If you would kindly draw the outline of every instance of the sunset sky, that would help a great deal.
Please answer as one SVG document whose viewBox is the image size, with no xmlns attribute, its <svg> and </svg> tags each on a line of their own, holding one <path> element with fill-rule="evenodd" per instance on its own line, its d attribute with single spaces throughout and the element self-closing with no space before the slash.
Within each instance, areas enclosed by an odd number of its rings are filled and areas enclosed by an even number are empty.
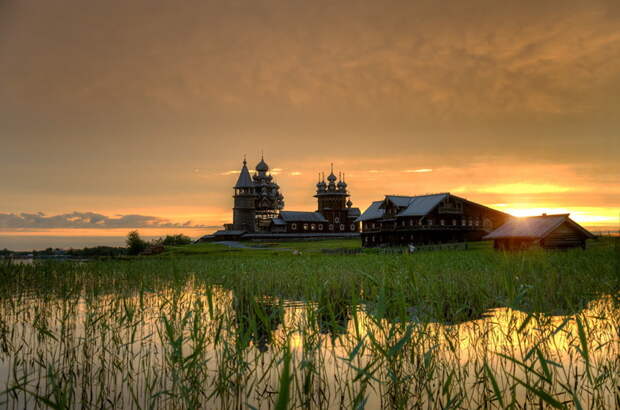
<svg viewBox="0 0 620 410">
<path fill-rule="evenodd" d="M 386 194 L 418 194 L 447 191 L 515 215 L 566 212 L 589 228 L 617 228 L 620 216 L 620 1 L 329 1 L 253 0 L 241 1 L 85 0 L 0 1 L 0 246 L 14 249 L 111 243 L 134 227 L 149 236 L 182 231 L 195 238 L 231 221 L 232 190 L 244 153 L 253 167 L 263 151 L 291 210 L 316 210 L 313 192 L 318 173 L 333 163 L 336 171 L 345 171 L 355 206 L 363 209 Z"/>
</svg>

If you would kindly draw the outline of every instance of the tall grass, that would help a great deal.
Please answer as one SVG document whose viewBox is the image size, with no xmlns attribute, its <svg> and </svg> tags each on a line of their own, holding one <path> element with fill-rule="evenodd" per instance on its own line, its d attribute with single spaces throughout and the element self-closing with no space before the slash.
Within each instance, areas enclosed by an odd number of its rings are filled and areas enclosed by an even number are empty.
<svg viewBox="0 0 620 410">
<path fill-rule="evenodd" d="M 611 246 L 586 251 L 503 253 L 484 251 L 429 252 L 417 255 L 371 255 L 337 256 L 306 254 L 299 256 L 273 253 L 154 258 L 107 262 L 0 265 L 0 407 L 13 408 L 379 408 L 612 408 L 620 406 L 620 300 L 620 280 Z"/>
</svg>

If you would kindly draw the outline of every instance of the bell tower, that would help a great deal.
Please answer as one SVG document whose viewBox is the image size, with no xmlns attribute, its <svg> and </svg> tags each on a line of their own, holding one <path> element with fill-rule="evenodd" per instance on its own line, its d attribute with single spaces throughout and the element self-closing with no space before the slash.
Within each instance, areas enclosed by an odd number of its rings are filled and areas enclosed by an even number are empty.
<svg viewBox="0 0 620 410">
<path fill-rule="evenodd" d="M 240 230 L 250 232 L 255 232 L 256 228 L 256 200 L 257 196 L 255 190 L 255 186 L 249 173 L 246 161 L 244 157 L 242 168 L 237 182 L 233 188 L 234 189 L 233 226 L 233 230 Z"/>
<path fill-rule="evenodd" d="M 318 212 L 322 214 L 331 224 L 346 224 L 348 219 L 348 208 L 351 208 L 346 199 L 350 196 L 347 190 L 347 186 L 342 175 L 340 176 L 340 180 L 337 184 L 338 178 L 334 175 L 333 168 L 333 164 L 331 164 L 331 171 L 325 183 L 325 178 L 319 178 L 317 185 L 316 197 L 318 202 Z"/>
</svg>

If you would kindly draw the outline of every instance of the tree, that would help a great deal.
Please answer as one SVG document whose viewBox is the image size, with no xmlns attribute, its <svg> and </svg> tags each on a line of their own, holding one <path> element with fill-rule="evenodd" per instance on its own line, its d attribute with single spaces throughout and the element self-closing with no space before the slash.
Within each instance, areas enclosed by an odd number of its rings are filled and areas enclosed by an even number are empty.
<svg viewBox="0 0 620 410">
<path fill-rule="evenodd" d="M 185 235 L 181 234 L 177 234 L 175 235 L 167 235 L 163 240 L 162 244 L 168 246 L 187 245 L 191 243 L 192 242 L 191 238 Z"/>
<path fill-rule="evenodd" d="M 128 250 L 128 255 L 137 255 L 144 251 L 148 246 L 147 242 L 142 239 L 139 234 L 137 230 L 135 230 L 128 233 L 126 242 Z"/>
</svg>

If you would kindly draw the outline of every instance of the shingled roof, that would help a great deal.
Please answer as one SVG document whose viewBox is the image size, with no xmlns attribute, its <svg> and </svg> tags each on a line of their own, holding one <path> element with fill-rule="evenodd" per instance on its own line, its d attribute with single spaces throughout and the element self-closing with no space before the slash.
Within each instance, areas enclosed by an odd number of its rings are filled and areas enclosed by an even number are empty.
<svg viewBox="0 0 620 410">
<path fill-rule="evenodd" d="M 515 218 L 509 221 L 494 231 L 484 237 L 483 239 L 496 239 L 517 238 L 540 239 L 545 237 L 561 225 L 566 222 L 581 231 L 587 238 L 595 238 L 591 233 L 569 218 L 569 214 L 560 214 L 556 215 L 544 215 L 531 217 Z"/>
<path fill-rule="evenodd" d="M 381 218 L 384 214 L 386 212 L 382 209 L 380 207 L 383 201 L 374 201 L 354 222 L 360 222 L 377 219 Z"/>
<path fill-rule="evenodd" d="M 251 188 L 255 185 L 254 184 L 250 176 L 246 163 L 245 159 L 240 174 L 236 183 L 234 187 L 235 189 L 244 188 Z"/>
<path fill-rule="evenodd" d="M 423 216 L 427 214 L 437 206 L 442 200 L 448 196 L 448 193 L 425 195 L 407 197 L 409 200 L 406 206 L 405 204 L 406 208 L 398 213 L 397 216 Z"/>
<path fill-rule="evenodd" d="M 328 222 L 326 218 L 321 214 L 317 212 L 312 212 L 290 211 L 281 211 L 279 217 L 283 220 L 287 222 Z"/>
<path fill-rule="evenodd" d="M 347 213 L 349 217 L 358 217 L 362 214 L 361 213 L 360 209 L 356 207 L 357 208 L 349 208 L 347 209 Z"/>
<path fill-rule="evenodd" d="M 434 209 L 441 201 L 449 195 L 448 193 L 442 193 L 440 194 L 435 194 L 412 196 L 386 195 L 386 199 L 394 203 L 397 207 L 401 209 L 396 216 L 424 216 Z M 381 207 L 384 201 L 374 201 L 371 205 L 360 217 L 355 220 L 359 222 L 381 218 L 384 214 L 385 211 Z"/>
</svg>

